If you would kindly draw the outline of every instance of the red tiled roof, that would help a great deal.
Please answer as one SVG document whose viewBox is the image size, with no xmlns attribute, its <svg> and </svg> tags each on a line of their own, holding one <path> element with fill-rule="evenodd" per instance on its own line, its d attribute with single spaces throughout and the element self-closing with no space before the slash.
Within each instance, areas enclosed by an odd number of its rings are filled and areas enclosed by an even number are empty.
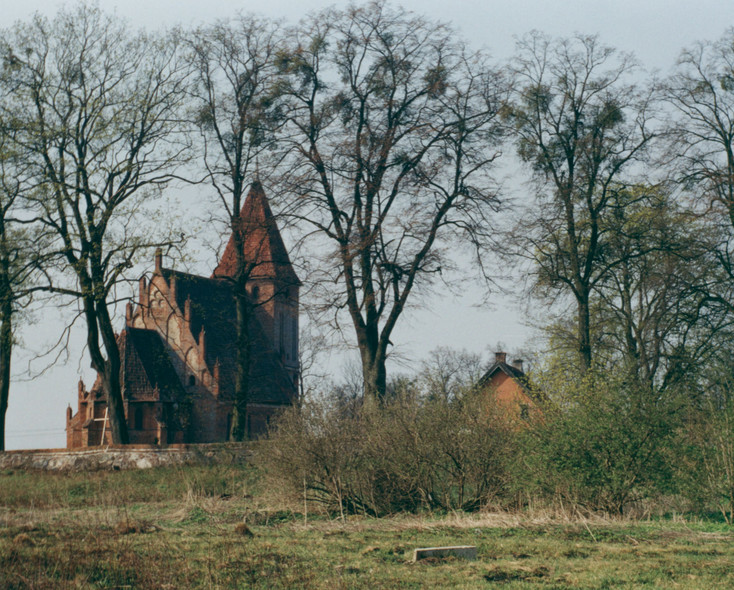
<svg viewBox="0 0 734 590">
<path fill-rule="evenodd" d="M 297 286 L 301 284 L 293 269 L 273 215 L 260 182 L 256 181 L 252 185 L 241 210 L 235 229 L 244 237 L 245 261 L 253 267 L 248 278 L 255 279 L 277 279 L 288 285 Z M 236 257 L 234 237 L 232 234 L 218 265 L 212 274 L 212 278 L 234 277 L 236 273 Z"/>
<path fill-rule="evenodd" d="M 165 401 L 169 402 L 183 400 L 185 394 L 160 335 L 156 331 L 126 327 L 118 338 L 121 354 L 121 364 L 122 376 L 127 398 L 137 401 Z"/>
</svg>

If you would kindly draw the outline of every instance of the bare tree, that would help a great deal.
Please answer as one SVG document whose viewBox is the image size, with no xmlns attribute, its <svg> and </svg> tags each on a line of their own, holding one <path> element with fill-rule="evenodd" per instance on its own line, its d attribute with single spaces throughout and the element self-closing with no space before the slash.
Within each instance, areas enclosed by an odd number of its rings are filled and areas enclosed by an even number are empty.
<svg viewBox="0 0 734 590">
<path fill-rule="evenodd" d="M 30 301 L 32 294 L 41 288 L 41 274 L 44 251 L 44 241 L 31 217 L 24 215 L 24 200 L 33 183 L 28 175 L 29 167 L 22 154 L 14 150 L 10 138 L 14 131 L 0 122 L 0 451 L 5 450 L 5 419 L 8 406 L 11 381 L 11 364 L 14 345 L 17 315 Z"/>
<path fill-rule="evenodd" d="M 499 203 L 489 174 L 500 135 L 498 117 L 506 89 L 504 78 L 490 67 L 482 54 L 470 54 L 447 25 L 431 22 L 400 9 L 392 10 L 380 1 L 363 6 L 328 10 L 310 18 L 293 35 L 292 47 L 279 58 L 284 74 L 286 132 L 282 143 L 288 154 L 285 179 L 291 191 L 294 215 L 328 246 L 323 266 L 332 285 L 339 285 L 330 309 L 348 311 L 360 352 L 365 396 L 381 399 L 386 391 L 386 361 L 392 333 L 411 296 L 453 266 L 461 240 L 487 245 L 492 228 L 492 215 Z"/>
<path fill-rule="evenodd" d="M 120 354 L 113 324 L 114 304 L 118 297 L 117 289 L 140 249 L 153 244 L 140 209 L 172 180 L 185 148 L 174 137 L 185 89 L 176 46 L 169 40 L 129 32 L 124 24 L 93 6 L 82 4 L 61 12 L 51 21 L 39 16 L 4 33 L 1 48 L 5 71 L 15 87 L 10 103 L 4 106 L 2 116 L 16 128 L 15 145 L 34 166 L 37 186 L 33 205 L 44 226 L 57 237 L 54 245 L 61 271 L 54 276 L 54 291 L 77 298 L 87 326 L 87 348 L 106 395 L 112 439 L 116 445 L 129 442 L 120 381 Z"/>
<path fill-rule="evenodd" d="M 728 277 L 727 284 L 711 291 L 711 295 L 734 311 L 731 288 L 734 281 L 734 151 L 734 30 L 730 29 L 721 39 L 715 42 L 700 43 L 682 52 L 675 72 L 666 83 L 666 99 L 680 115 L 671 128 L 671 154 L 675 156 L 674 174 L 690 193 L 710 224 L 716 227 L 718 237 L 715 252 L 720 265 Z"/>
<path fill-rule="evenodd" d="M 429 399 L 445 402 L 454 400 L 471 391 L 477 384 L 486 370 L 488 364 L 483 361 L 480 355 L 463 350 L 456 350 L 445 347 L 440 347 L 431 351 L 427 359 L 422 362 L 418 378 L 424 392 Z"/>
<path fill-rule="evenodd" d="M 233 267 L 223 278 L 232 279 L 237 311 L 237 370 L 235 380 L 235 401 L 230 436 L 231 440 L 243 440 L 247 435 L 247 405 L 250 397 L 249 377 L 252 354 L 250 327 L 258 301 L 247 293 L 248 283 L 259 274 L 259 267 L 274 262 L 263 258 L 264 248 L 251 244 L 254 235 L 267 236 L 267 228 L 252 228 L 253 220 L 243 220 L 241 216 L 249 183 L 259 186 L 259 160 L 266 158 L 273 146 L 273 131 L 280 121 L 274 103 L 277 77 L 275 55 L 282 41 L 278 24 L 254 17 L 241 15 L 235 19 L 221 22 L 194 32 L 188 42 L 194 73 L 195 122 L 200 130 L 203 143 L 203 160 L 209 180 L 218 197 L 232 233 Z M 251 251 L 246 253 L 247 240 Z"/>
<path fill-rule="evenodd" d="M 575 303 L 577 348 L 581 367 L 588 370 L 592 359 L 591 322 L 590 312 L 594 287 L 616 261 L 602 258 L 605 237 L 602 227 L 605 216 L 609 214 L 611 189 L 623 181 L 623 176 L 643 155 L 653 135 L 648 122 L 651 96 L 626 80 L 635 66 L 631 57 L 617 55 L 613 49 L 600 44 L 596 37 L 579 36 L 569 39 L 553 40 L 536 32 L 521 40 L 513 63 L 517 81 L 512 109 L 508 109 L 508 118 L 514 125 L 518 154 L 531 168 L 537 190 L 534 203 L 526 211 L 513 233 L 518 238 L 519 252 L 532 262 L 536 292 L 551 296 L 570 295 Z"/>
</svg>

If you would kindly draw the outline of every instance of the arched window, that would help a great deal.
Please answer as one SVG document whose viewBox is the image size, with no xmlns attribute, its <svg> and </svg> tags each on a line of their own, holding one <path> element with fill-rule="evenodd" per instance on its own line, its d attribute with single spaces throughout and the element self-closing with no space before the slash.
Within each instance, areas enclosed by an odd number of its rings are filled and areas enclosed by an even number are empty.
<svg viewBox="0 0 734 590">
<path fill-rule="evenodd" d="M 260 286 L 256 285 L 254 286 L 253 286 L 251 291 L 251 295 L 254 300 L 257 300 L 259 297 L 259 287 Z"/>
<path fill-rule="evenodd" d="M 188 382 L 189 386 L 194 386 L 196 383 L 196 379 L 194 375 L 190 375 L 188 379 Z"/>
</svg>

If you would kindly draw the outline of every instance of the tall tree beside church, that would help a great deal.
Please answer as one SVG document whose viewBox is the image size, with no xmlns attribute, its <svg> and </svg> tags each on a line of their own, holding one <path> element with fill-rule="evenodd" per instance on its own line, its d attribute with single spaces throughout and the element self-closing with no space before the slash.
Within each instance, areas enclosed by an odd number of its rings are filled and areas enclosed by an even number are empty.
<svg viewBox="0 0 734 590">
<path fill-rule="evenodd" d="M 179 118 L 178 110 L 186 93 L 176 47 L 168 40 L 130 32 L 124 24 L 93 5 L 82 4 L 60 12 L 50 21 L 40 16 L 3 33 L 0 47 L 6 76 L 11 79 L 15 90 L 1 115 L 19 131 L 14 138 L 15 146 L 32 165 L 37 186 L 33 200 L 34 213 L 55 236 L 54 250 L 59 267 L 54 275 L 54 291 L 77 298 L 86 324 L 86 343 L 92 366 L 100 376 L 107 403 L 112 439 L 116 445 L 129 442 L 120 383 L 120 353 L 113 324 L 114 303 L 122 295 L 118 290 L 140 249 L 152 245 L 143 210 L 147 200 L 157 196 L 173 177 L 185 148 L 176 138 L 175 131 Z"/>
<path fill-rule="evenodd" d="M 218 197 L 232 233 L 233 250 L 235 254 L 233 280 L 237 314 L 237 370 L 235 378 L 235 401 L 230 434 L 231 440 L 243 440 L 247 435 L 247 406 L 250 396 L 249 376 L 251 360 L 251 345 L 250 324 L 256 302 L 248 295 L 247 285 L 258 264 L 270 262 L 252 252 L 246 255 L 245 244 L 248 239 L 241 215 L 249 183 L 259 184 L 257 165 L 265 161 L 273 140 L 272 131 L 279 121 L 274 115 L 274 92 L 276 84 L 275 57 L 282 35 L 276 24 L 254 17 L 241 15 L 235 19 L 221 22 L 194 32 L 188 42 L 194 69 L 195 122 L 201 132 L 203 161 L 210 182 Z M 247 226 L 251 231 L 253 220 L 248 220 Z M 267 237 L 267 231 L 257 232 Z"/>
<path fill-rule="evenodd" d="M 513 124 L 518 153 L 531 169 L 536 189 L 535 199 L 514 231 L 519 252 L 530 260 L 536 288 L 550 297 L 570 296 L 576 308 L 575 328 L 579 361 L 582 369 L 589 369 L 592 359 L 591 310 L 594 287 L 617 262 L 604 257 L 605 234 L 602 229 L 604 218 L 609 215 L 611 191 L 622 182 L 631 165 L 642 158 L 653 135 L 648 120 L 650 95 L 627 80 L 634 67 L 633 60 L 601 44 L 596 37 L 579 36 L 569 39 L 552 40 L 539 33 L 533 33 L 520 41 L 518 54 L 513 61 L 516 83 L 513 105 L 507 112 L 509 122 Z"/>
<path fill-rule="evenodd" d="M 329 304 L 332 310 L 345 310 L 349 315 L 361 357 L 365 396 L 381 399 L 386 391 L 386 360 L 394 329 L 413 296 L 449 270 L 462 243 L 486 243 L 498 202 L 489 171 L 497 155 L 498 115 L 506 91 L 502 77 L 493 71 L 481 54 L 470 54 L 450 27 L 424 19 L 402 9 L 391 9 L 382 1 L 364 5 L 324 11 L 306 20 L 292 36 L 292 47 L 280 56 L 280 65 L 287 77 L 284 84 L 286 125 L 281 144 L 288 155 L 285 177 L 291 188 L 294 210 L 308 234 L 320 237 L 327 252 L 320 267 L 337 290 Z"/>
</svg>

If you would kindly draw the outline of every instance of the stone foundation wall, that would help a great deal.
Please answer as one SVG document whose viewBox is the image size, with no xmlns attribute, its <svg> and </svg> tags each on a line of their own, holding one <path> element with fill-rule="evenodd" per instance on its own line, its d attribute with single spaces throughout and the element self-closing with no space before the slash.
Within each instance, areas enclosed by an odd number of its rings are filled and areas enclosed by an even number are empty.
<svg viewBox="0 0 734 590">
<path fill-rule="evenodd" d="M 206 445 L 170 445 L 166 447 L 147 445 L 138 445 L 95 447 L 78 450 L 56 449 L 9 451 L 0 453 L 0 469 L 7 470 L 23 469 L 65 472 L 70 471 L 81 471 L 143 469 L 164 466 L 191 464 L 242 463 L 249 461 L 253 451 L 253 443 L 227 443 Z"/>
</svg>

